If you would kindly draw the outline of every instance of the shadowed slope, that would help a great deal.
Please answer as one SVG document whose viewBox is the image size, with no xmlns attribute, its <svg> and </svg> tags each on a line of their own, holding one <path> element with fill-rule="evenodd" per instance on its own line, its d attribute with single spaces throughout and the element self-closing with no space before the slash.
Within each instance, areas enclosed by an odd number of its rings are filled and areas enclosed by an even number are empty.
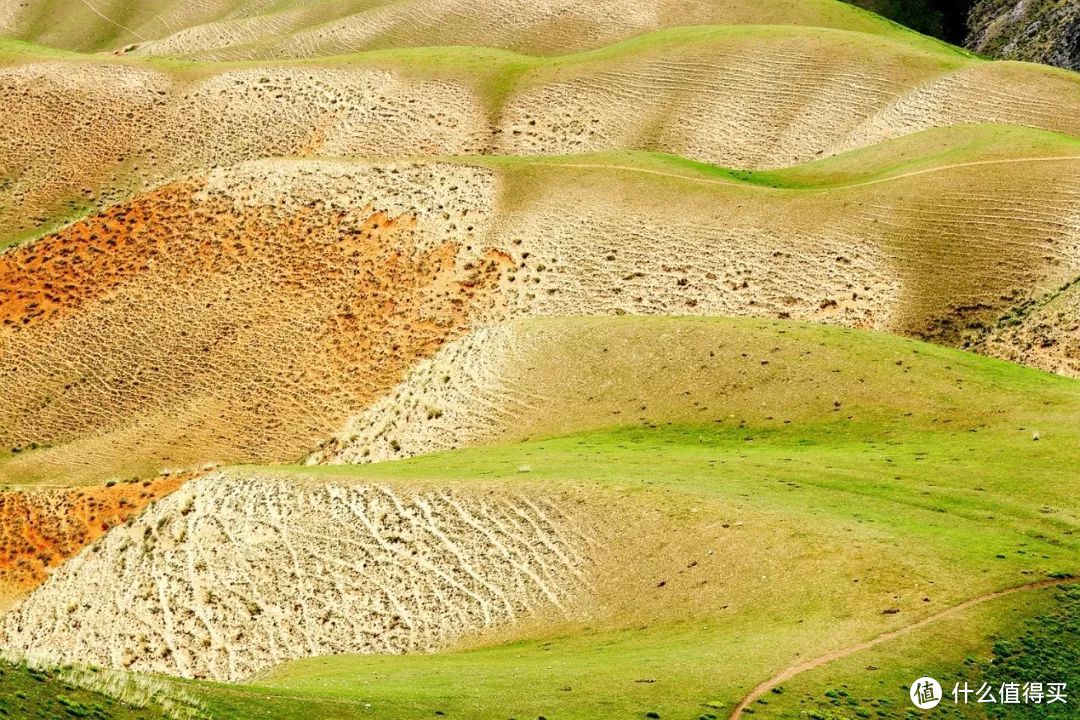
<svg viewBox="0 0 1080 720">
<path fill-rule="evenodd" d="M 846 186 L 807 188 L 804 179 L 818 174 L 835 182 L 829 165 L 799 173 L 753 176 L 739 185 L 724 177 L 649 161 L 508 161 L 501 232 L 536 248 L 517 276 L 538 287 L 525 291 L 546 314 L 579 314 L 574 298 L 593 296 L 603 312 L 772 315 L 878 328 L 953 343 L 962 343 L 968 328 L 992 322 L 1008 308 L 1074 280 L 1080 269 L 1080 187 L 1077 183 L 1075 143 L 1068 141 L 1042 157 L 922 166 L 908 172 L 871 170 L 873 153 L 865 154 L 866 179 L 848 177 Z"/>
</svg>

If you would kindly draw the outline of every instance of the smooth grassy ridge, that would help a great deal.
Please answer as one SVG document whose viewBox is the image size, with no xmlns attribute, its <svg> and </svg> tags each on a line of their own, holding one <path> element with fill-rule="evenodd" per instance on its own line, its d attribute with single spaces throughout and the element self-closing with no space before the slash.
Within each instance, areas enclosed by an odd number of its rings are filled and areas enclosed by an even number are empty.
<svg viewBox="0 0 1080 720">
<path fill-rule="evenodd" d="M 1080 138 L 1043 130 L 1006 125 L 964 124 L 926 130 L 812 162 L 775 171 L 756 172 L 756 182 L 773 182 L 778 187 L 793 189 L 838 189 L 968 165 L 1046 160 L 1066 157 L 1080 160 Z"/>
<path fill-rule="evenodd" d="M 313 58 L 263 61 L 198 61 L 172 56 L 143 56 L 75 53 L 0 36 L 0 63 L 18 63 L 45 60 L 122 65 L 164 72 L 192 81 L 225 71 L 263 67 L 310 66 L 390 69 L 418 79 L 450 79 L 473 87 L 491 114 L 497 114 L 510 93 L 533 85 L 553 81 L 564 75 L 613 69 L 644 57 L 662 57 L 685 53 L 696 54 L 753 47 L 759 49 L 774 44 L 807 43 L 807 50 L 835 55 L 857 52 L 894 58 L 897 77 L 928 77 L 956 70 L 983 61 L 959 49 L 897 27 L 895 33 L 875 34 L 850 30 L 789 25 L 749 25 L 703 26 L 664 28 L 598 48 L 553 56 L 531 55 L 498 48 L 474 46 L 395 47 Z M 1052 68 L 1032 68 L 1031 73 L 1051 72 Z"/>
<path fill-rule="evenodd" d="M 752 686 L 793 663 L 899 628 L 977 595 L 1080 571 L 1079 459 L 1075 452 L 1080 395 L 1076 381 L 920 343 L 838 329 L 806 327 L 807 335 L 851 347 L 850 360 L 866 383 L 881 383 L 880 392 L 911 393 L 914 404 L 970 412 L 970 420 L 884 414 L 849 420 L 823 407 L 820 417 L 787 424 L 748 417 L 704 425 L 651 423 L 495 447 L 467 449 L 380 465 L 301 468 L 244 468 L 242 472 L 289 474 L 304 482 L 383 482 L 451 486 L 473 484 L 601 490 L 671 514 L 671 525 L 630 527 L 626 532 L 655 539 L 694 536 L 694 523 L 714 517 L 742 530 L 737 547 L 757 561 L 769 580 L 750 573 L 726 580 L 727 586 L 657 600 L 643 588 L 629 588 L 622 612 L 575 626 L 555 627 L 515 642 L 428 656 L 312 658 L 285 665 L 247 689 L 206 688 L 205 703 L 225 713 L 241 713 L 259 692 L 269 717 L 298 717 L 297 697 L 319 698 L 342 717 L 407 718 L 442 713 L 473 718 L 544 717 L 559 718 L 725 716 Z M 932 631 L 875 650 L 873 663 L 883 671 L 867 678 L 875 694 L 901 706 L 907 693 L 898 680 L 921 662 L 934 671 L 985 647 L 988 638 L 1049 607 L 1041 590 L 1036 599 L 1015 595 L 969 611 L 944 629 L 946 643 Z M 895 357 L 915 364 L 912 388 L 895 383 L 886 372 Z M 938 371 L 964 386 L 962 401 L 934 390 Z M 847 596 L 853 579 L 882 589 L 871 597 Z M 812 683 L 804 693 L 825 696 L 843 674 Z M 791 557 L 798 571 L 775 574 L 777 557 Z M 1036 442 L 1026 422 L 1042 414 L 1042 436 Z M 785 539 L 770 534 L 779 527 L 800 529 Z M 636 603 L 647 608 L 644 618 L 627 609 Z M 887 615 L 888 602 L 904 610 Z M 935 655 L 947 643 L 951 654 Z"/>
<path fill-rule="evenodd" d="M 1076 680 L 1076 668 L 1061 663 L 1076 655 L 1077 636 L 1052 632 L 1076 628 L 1075 590 L 1047 588 L 989 601 L 909 634 L 796 676 L 751 705 L 743 717 L 776 720 L 898 720 L 909 718 L 908 688 L 913 680 L 926 674 L 937 678 L 950 693 L 956 681 L 977 688 L 984 682 L 1021 682 L 1049 677 L 1061 682 Z M 345 659 L 314 659 L 291 664 L 272 677 L 268 683 L 320 695 L 335 691 L 370 700 L 375 717 L 397 717 L 396 712 L 377 700 L 381 692 L 402 692 L 410 681 L 425 689 L 408 695 L 415 717 L 429 714 L 431 708 L 445 707 L 449 716 L 474 717 L 470 705 L 446 700 L 462 691 L 455 687 L 455 676 L 479 679 L 472 707 L 484 706 L 484 691 L 492 690 L 492 672 L 502 662 L 515 667 L 513 675 L 539 692 L 528 702 L 512 702 L 507 709 L 529 718 L 536 708 L 552 708 L 545 717 L 587 718 L 547 689 L 559 681 L 578 682 L 583 695 L 595 697 L 595 717 L 640 718 L 647 712 L 634 712 L 635 705 L 664 717 L 727 718 L 732 706 L 722 697 L 681 704 L 665 703 L 657 690 L 602 686 L 613 664 L 635 662 L 652 672 L 654 683 L 634 683 L 635 687 L 668 684 L 671 693 L 669 668 L 686 671 L 701 663 L 716 663 L 729 648 L 714 647 L 715 655 L 702 651 L 702 644 L 680 634 L 671 634 L 671 654 L 661 655 L 665 645 L 650 646 L 639 658 L 632 655 L 636 649 L 612 640 L 599 650 L 562 641 L 456 655 L 443 662 L 433 657 L 430 670 L 420 676 L 408 658 L 383 658 L 351 668 Z M 983 718 L 981 707 L 951 708 L 947 701 L 946 717 Z M 1022 648 L 1028 642 L 1028 666 L 1022 665 L 1024 658 L 1011 655 L 1012 665 L 1003 663 L 1002 650 Z M 1058 706 L 1056 713 L 1033 707 L 1029 717 L 1069 718 L 1069 708 Z M 623 703 L 605 703 L 604 692 L 629 694 Z M 492 712 L 477 717 L 516 717 Z M 514 697 L 512 687 L 504 687 L 505 697 Z M 1050 659 L 1036 656 L 1044 648 Z M 1012 671 L 1004 681 L 1002 670 Z"/>
<path fill-rule="evenodd" d="M 912 434 L 946 430 L 1019 435 L 1037 430 L 1066 444 L 1079 441 L 1077 382 L 971 354 L 884 334 L 816 324 L 752 318 L 624 316 L 620 317 L 527 318 L 507 323 L 503 330 L 524 350 L 510 359 L 500 382 L 510 382 L 506 393 L 546 399 L 543 403 L 528 403 L 487 427 L 490 444 L 621 428 L 631 431 L 667 424 L 711 427 L 713 434 L 752 427 L 780 438 L 819 429 L 829 432 L 826 444 L 853 437 L 865 429 Z M 396 464 L 374 467 L 369 472 L 388 472 L 409 466 Z M 482 362 L 487 351 L 479 349 L 476 359 Z"/>
<path fill-rule="evenodd" d="M 449 77 L 476 85 L 489 96 L 503 97 L 510 86 L 550 80 L 554 75 L 583 68 L 616 66 L 643 56 L 663 56 L 745 46 L 767 47 L 771 43 L 811 40 L 820 52 L 831 46 L 838 52 L 861 51 L 903 58 L 903 64 L 943 73 L 986 61 L 955 47 L 909 31 L 880 35 L 846 29 L 792 25 L 707 25 L 659 29 L 598 48 L 550 56 L 534 55 L 494 47 L 474 46 L 433 46 L 384 48 L 322 57 L 296 59 L 205 61 L 173 56 L 153 56 L 79 53 L 0 36 L 0 62 L 27 62 L 39 59 L 58 59 L 105 64 L 119 64 L 161 70 L 193 78 L 233 69 L 290 66 L 376 67 L 394 69 L 424 77 Z M 1075 76 L 1053 68 L 1032 65 L 1031 71 Z M 901 65 L 896 72 L 907 71 Z"/>
<path fill-rule="evenodd" d="M 432 46 L 373 49 L 354 53 L 299 59 L 218 61 L 192 60 L 181 57 L 77 53 L 0 36 L 0 62 L 29 62 L 40 58 L 106 64 L 120 64 L 170 72 L 182 77 L 196 78 L 232 69 L 290 66 L 372 67 L 394 69 L 420 77 L 447 77 L 471 84 L 493 103 L 506 96 L 511 88 L 550 80 L 562 73 L 619 66 L 645 56 L 663 57 L 681 53 L 698 54 L 727 48 L 766 47 L 774 43 L 806 42 L 816 51 L 834 54 L 856 52 L 897 58 L 896 72 L 901 76 L 910 72 L 943 73 L 987 62 L 961 49 L 906 30 L 882 35 L 845 29 L 791 25 L 708 25 L 659 29 L 598 48 L 550 56 L 532 55 L 494 47 L 472 46 Z M 1073 78 L 1076 74 L 1032 64 L 1029 71 Z"/>
<path fill-rule="evenodd" d="M 721 427 L 691 425 L 617 429 L 490 448 L 466 449 L 385 464 L 265 470 L 356 482 L 416 481 L 440 484 L 479 481 L 512 484 L 521 481 L 520 467 L 529 467 L 528 483 L 587 483 L 620 490 L 642 491 L 657 488 L 740 504 L 764 512 L 783 512 L 787 517 L 810 524 L 862 525 L 932 555 L 953 557 L 957 574 L 1022 578 L 1057 572 L 1080 571 L 1079 503 L 1080 461 L 1074 456 L 1071 433 L 1034 442 L 1030 431 L 962 427 L 941 431 L 911 430 L 879 424 L 838 421 L 780 429 L 749 426 Z"/>
<path fill-rule="evenodd" d="M 546 157 L 516 156 L 486 156 L 447 158 L 455 163 L 484 165 L 524 173 L 529 167 L 544 168 L 588 169 L 633 172 L 693 182 L 705 182 L 755 189 L 818 191 L 838 190 L 972 165 L 1056 160 L 1062 158 L 1080 159 L 1080 138 L 1044 130 L 1010 125 L 982 124 L 961 124 L 925 130 L 807 163 L 777 170 L 745 170 L 720 166 L 665 153 L 645 151 L 618 151 Z"/>
</svg>

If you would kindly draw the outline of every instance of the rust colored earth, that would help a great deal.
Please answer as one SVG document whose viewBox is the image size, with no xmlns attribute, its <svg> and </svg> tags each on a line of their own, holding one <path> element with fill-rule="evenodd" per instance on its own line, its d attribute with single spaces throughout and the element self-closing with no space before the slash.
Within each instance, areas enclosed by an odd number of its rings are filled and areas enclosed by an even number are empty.
<svg viewBox="0 0 1080 720">
<path fill-rule="evenodd" d="M 0 470 L 0 482 L 97 483 L 114 476 L 150 476 L 165 468 L 196 468 L 207 462 L 255 462 L 298 458 L 317 441 L 337 430 L 349 415 L 398 382 L 406 370 L 473 326 L 477 315 L 499 307 L 498 284 L 509 257 L 500 251 L 426 239 L 409 213 L 392 217 L 369 206 L 344 209 L 317 202 L 288 206 L 271 203 L 243 205 L 192 180 L 171 184 L 0 256 L 0 396 L 14 399 L 0 408 L 0 448 L 20 451 L 51 446 L 11 457 Z"/>
<path fill-rule="evenodd" d="M 171 492 L 194 476 L 189 473 L 176 473 L 145 480 L 127 481 L 106 486 L 67 489 L 53 488 L 0 492 L 0 608 L 45 581 L 49 569 L 59 565 L 109 530 L 139 513 L 148 504 Z"/>
</svg>

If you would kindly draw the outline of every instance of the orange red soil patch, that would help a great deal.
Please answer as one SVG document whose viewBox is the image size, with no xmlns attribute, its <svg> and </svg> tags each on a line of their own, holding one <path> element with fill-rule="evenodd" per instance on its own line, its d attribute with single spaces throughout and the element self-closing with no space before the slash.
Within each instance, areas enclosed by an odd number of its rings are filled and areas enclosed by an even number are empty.
<svg viewBox="0 0 1080 720">
<path fill-rule="evenodd" d="M 142 511 L 146 505 L 171 492 L 193 477 L 193 473 L 177 473 L 146 480 L 128 481 L 108 486 L 66 489 L 37 489 L 26 491 L 0 492 L 0 606 L 33 589 L 47 577 L 48 569 L 59 565 L 104 533 Z"/>
<path fill-rule="evenodd" d="M 63 478 L 69 463 L 93 468 L 98 480 L 117 475 L 142 475 L 166 467 L 194 467 L 211 460 L 225 462 L 294 460 L 340 427 L 348 416 L 399 381 L 406 369 L 470 328 L 478 315 L 499 307 L 498 282 L 509 256 L 494 249 L 466 249 L 453 242 L 432 243 L 415 230 L 415 217 L 392 217 L 369 208 L 263 204 L 243 206 L 194 182 L 180 182 L 155 191 L 0 256 L 0 397 L 12 399 L 0 408 L 0 448 L 21 450 L 36 445 L 73 445 L 68 458 L 61 447 L 18 455 L 0 465 L 0 482 L 20 482 L 29 476 Z"/>
<path fill-rule="evenodd" d="M 154 210 L 178 190 L 176 186 L 148 194 L 127 205 L 110 208 L 100 214 L 75 223 L 34 243 L 0 257 L 0 326 L 15 328 L 55 318 L 62 314 L 71 312 L 132 276 L 148 269 L 147 263 L 161 252 L 160 243 L 164 238 L 154 220 Z"/>
</svg>

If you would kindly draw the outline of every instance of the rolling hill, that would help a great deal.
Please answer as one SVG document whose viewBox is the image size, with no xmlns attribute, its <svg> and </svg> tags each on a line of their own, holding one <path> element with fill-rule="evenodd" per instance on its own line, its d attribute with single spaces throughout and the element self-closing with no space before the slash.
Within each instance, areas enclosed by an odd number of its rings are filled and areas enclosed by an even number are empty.
<svg viewBox="0 0 1080 720">
<path fill-rule="evenodd" d="M 1075 199 L 1080 188 L 1060 173 L 1079 164 L 1073 140 L 1044 133 L 964 127 L 926 133 L 792 170 L 749 175 L 640 153 L 529 160 L 514 157 L 389 163 L 332 159 L 275 160 L 245 163 L 167 185 L 0 256 L 4 311 L 0 385 L 13 400 L 0 411 L 0 443 L 20 452 L 0 462 L 0 475 L 8 482 L 94 482 L 216 462 L 294 460 L 404 378 L 409 368 L 476 326 L 519 316 L 582 314 L 750 315 L 813 320 L 961 343 L 1020 304 L 1055 291 L 1076 276 L 1080 262 Z M 1068 364 L 1070 345 L 1031 360 Z M 1002 335 L 997 352 L 1026 354 Z"/>
<path fill-rule="evenodd" d="M 598 47 L 655 30 L 682 25 L 795 25 L 844 29 L 916 41 L 918 37 L 879 17 L 831 0 L 736 2 L 713 3 L 700 0 L 607 0 L 586 4 L 563 0 L 482 0 L 473 3 L 462 0 L 335 0 L 331 2 L 213 0 L 196 4 L 166 0 L 113 1 L 89 5 L 73 0 L 34 5 L 15 0 L 0 3 L 0 25 L 8 36 L 53 47 L 84 52 L 119 51 L 144 55 L 192 56 L 204 59 L 251 59 L 328 56 L 359 50 L 435 46 L 486 46 L 534 54 L 553 55 Z"/>
<path fill-rule="evenodd" d="M 543 155 L 623 150 L 663 151 L 714 164 L 749 169 L 790 167 L 928 129 L 973 123 L 1017 124 L 1073 135 L 1080 134 L 1080 85 L 1073 74 L 1031 65 L 984 62 L 951 50 L 843 30 L 760 26 L 669 28 L 599 49 L 547 58 L 484 48 L 399 48 L 297 62 L 205 63 L 60 54 L 21 44 L 0 45 L 8 59 L 0 69 L 1 121 L 12 130 L 0 141 L 0 244 L 19 241 L 190 173 L 265 157 L 355 156 L 388 158 L 484 154 Z M 639 109 L 631 115 L 620 110 L 629 104 Z"/>
<path fill-rule="evenodd" d="M 1053 579 L 1076 564 L 1076 443 L 1080 402 L 1074 381 L 998 361 L 878 334 L 778 321 L 628 318 L 530 320 L 517 327 L 551 343 L 530 385 L 514 389 L 545 404 L 513 414 L 500 444 L 365 466 L 229 469 L 195 481 L 66 564 L 3 621 L 6 646 L 52 652 L 63 659 L 231 680 L 249 677 L 269 660 L 332 652 L 372 652 L 368 642 L 431 643 L 437 655 L 358 655 L 301 661 L 257 678 L 255 687 L 182 685 L 227 718 L 281 695 L 351 717 L 373 702 L 387 718 L 444 712 L 480 717 L 523 715 L 632 717 L 647 710 L 680 717 L 708 705 L 725 716 L 756 683 L 793 663 L 861 643 L 1001 590 Z M 954 612 L 983 612 L 984 623 L 957 631 L 955 654 L 980 645 L 984 632 L 1022 622 L 1023 593 Z M 462 614 L 449 635 L 425 613 L 424 597 Z M 392 558 L 410 556 L 444 570 L 408 582 Z M 540 579 L 550 595 L 513 592 L 525 605 L 510 614 L 499 592 Z M 357 595 L 341 585 L 358 576 L 379 591 Z M 748 365 L 741 387 L 727 387 L 732 363 Z M 1053 594 L 1033 588 L 1042 608 L 1053 607 Z M 524 676 L 538 689 L 526 697 L 515 691 Z M 469 676 L 471 689 L 459 695 L 454 677 Z M 360 597 L 372 605 L 345 612 Z"/>
</svg>

